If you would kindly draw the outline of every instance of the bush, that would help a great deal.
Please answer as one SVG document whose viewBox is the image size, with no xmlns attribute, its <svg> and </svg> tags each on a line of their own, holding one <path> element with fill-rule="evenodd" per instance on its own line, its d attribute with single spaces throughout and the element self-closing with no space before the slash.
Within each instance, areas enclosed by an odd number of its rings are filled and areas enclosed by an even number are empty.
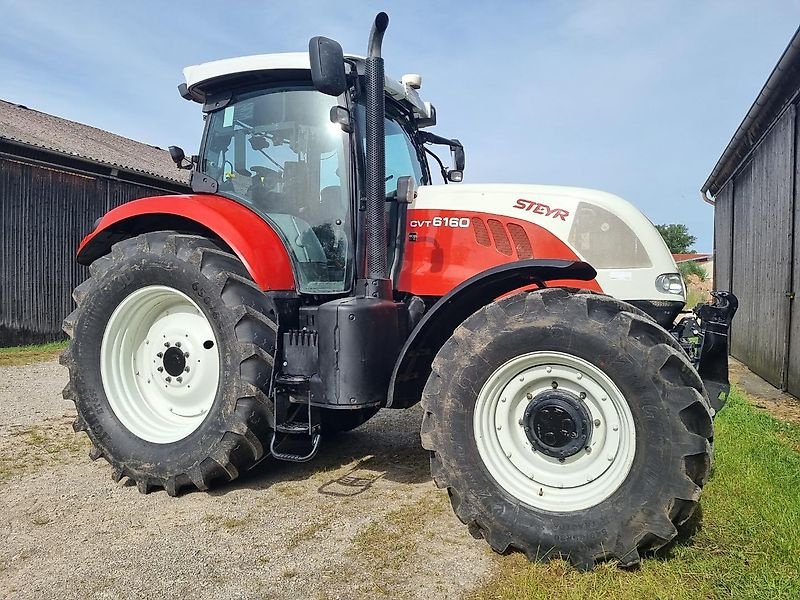
<svg viewBox="0 0 800 600">
<path fill-rule="evenodd" d="M 694 275 L 701 281 L 705 281 L 707 277 L 707 273 L 704 267 L 697 262 L 693 261 L 688 261 L 678 264 L 679 270 L 688 286 L 689 281 L 688 280 L 689 276 Z"/>
</svg>

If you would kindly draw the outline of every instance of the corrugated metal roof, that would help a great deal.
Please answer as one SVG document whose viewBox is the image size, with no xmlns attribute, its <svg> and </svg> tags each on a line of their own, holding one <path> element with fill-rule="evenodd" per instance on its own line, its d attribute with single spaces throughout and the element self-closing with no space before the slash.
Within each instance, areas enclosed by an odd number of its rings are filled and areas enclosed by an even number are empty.
<svg viewBox="0 0 800 600">
<path fill-rule="evenodd" d="M 696 253 L 673 253 L 672 256 L 674 261 L 677 263 L 692 261 L 701 262 L 705 262 L 712 259 L 712 254 Z"/>
<path fill-rule="evenodd" d="M 68 120 L 12 103 L 0 100 L 0 138 L 104 165 L 169 181 L 188 184 L 188 172 L 177 169 L 166 150 L 136 141 L 87 125 Z"/>
</svg>

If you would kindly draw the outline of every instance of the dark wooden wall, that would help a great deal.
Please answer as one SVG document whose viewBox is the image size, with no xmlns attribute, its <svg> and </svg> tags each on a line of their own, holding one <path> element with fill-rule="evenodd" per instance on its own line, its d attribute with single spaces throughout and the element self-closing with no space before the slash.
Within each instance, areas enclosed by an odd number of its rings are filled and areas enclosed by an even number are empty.
<svg viewBox="0 0 800 600">
<path fill-rule="evenodd" d="M 30 162 L 23 158 L 19 160 L 7 156 L 0 158 L 0 346 L 37 343 L 62 339 L 62 319 L 73 310 L 72 291 L 88 274 L 88 269 L 75 263 L 75 251 L 79 242 L 92 228 L 95 221 L 109 209 L 135 198 L 163 194 L 161 189 Z"/>
<path fill-rule="evenodd" d="M 731 354 L 773 385 L 800 394 L 800 382 L 796 372 L 800 367 L 800 333 L 795 333 L 794 340 L 790 340 L 790 313 L 792 302 L 788 295 L 798 283 L 797 276 L 793 277 L 793 260 L 796 231 L 800 225 L 794 217 L 795 205 L 795 173 L 797 168 L 796 109 L 790 106 L 717 196 L 715 211 L 715 288 L 730 289 L 739 297 L 740 306 L 732 327 L 731 338 Z M 800 326 L 795 318 L 795 331 Z"/>
<path fill-rule="evenodd" d="M 715 289 L 733 291 L 733 286 L 731 278 L 732 273 L 733 231 L 733 182 L 729 182 L 716 196 L 714 208 L 714 285 Z"/>
<path fill-rule="evenodd" d="M 790 312 L 789 351 L 787 363 L 787 389 L 800 398 L 800 196 L 800 144 L 800 117 L 797 113 L 797 105 L 795 105 L 795 135 L 794 156 L 795 160 L 794 171 L 795 177 L 793 211 L 792 215 L 794 226 L 793 236 L 792 273 L 792 287 L 791 291 L 795 296 L 790 302 L 791 307 Z"/>
</svg>

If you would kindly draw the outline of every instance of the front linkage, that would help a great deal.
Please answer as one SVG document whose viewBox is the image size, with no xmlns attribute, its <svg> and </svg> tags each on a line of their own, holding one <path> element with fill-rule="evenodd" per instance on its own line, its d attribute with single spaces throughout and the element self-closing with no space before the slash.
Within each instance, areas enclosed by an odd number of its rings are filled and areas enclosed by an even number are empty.
<svg viewBox="0 0 800 600">
<path fill-rule="evenodd" d="M 711 303 L 695 306 L 692 315 L 683 318 L 672 328 L 672 333 L 684 349 L 700 375 L 708 392 L 712 408 L 718 412 L 724 405 L 730 388 L 728 374 L 728 334 L 731 322 L 738 308 L 738 299 L 733 293 L 722 291 L 712 293 L 713 299 Z"/>
</svg>

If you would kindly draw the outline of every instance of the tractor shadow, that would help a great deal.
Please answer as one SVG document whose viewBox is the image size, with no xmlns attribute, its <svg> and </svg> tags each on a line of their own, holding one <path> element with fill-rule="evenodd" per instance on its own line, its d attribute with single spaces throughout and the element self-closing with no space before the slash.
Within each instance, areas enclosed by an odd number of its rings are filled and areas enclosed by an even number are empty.
<svg viewBox="0 0 800 600">
<path fill-rule="evenodd" d="M 257 490 L 265 490 L 278 483 L 313 480 L 319 483 L 317 493 L 333 497 L 357 496 L 367 491 L 382 479 L 401 484 L 413 484 L 431 481 L 428 452 L 421 447 L 419 431 L 422 415 L 420 406 L 406 410 L 383 409 L 369 421 L 355 430 L 322 439 L 317 457 L 306 463 L 291 463 L 268 458 L 229 484 L 222 485 L 211 491 L 211 495 L 224 495 L 231 491 L 243 488 Z"/>
</svg>

